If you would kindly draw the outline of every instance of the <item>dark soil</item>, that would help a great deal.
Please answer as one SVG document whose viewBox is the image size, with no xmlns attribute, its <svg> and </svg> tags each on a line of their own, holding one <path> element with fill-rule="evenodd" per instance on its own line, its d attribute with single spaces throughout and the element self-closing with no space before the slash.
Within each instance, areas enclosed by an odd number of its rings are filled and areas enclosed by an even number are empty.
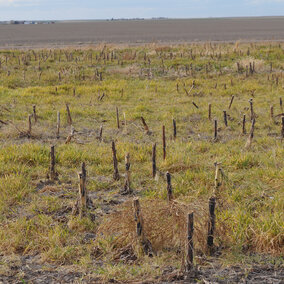
<svg viewBox="0 0 284 284">
<path fill-rule="evenodd" d="M 98 21 L 90 21 L 78 22 L 80 21 L 61 22 L 45 25 L 0 25 L 0 48 L 17 47 L 44 47 L 60 45 L 68 45 L 97 44 L 102 42 L 111 43 L 129 43 L 133 44 L 159 42 L 166 43 L 177 43 L 201 41 L 235 41 L 239 40 L 250 41 L 284 40 L 284 17 L 256 17 L 254 18 L 234 18 L 200 19 L 172 19 L 160 20 Z"/>
<path fill-rule="evenodd" d="M 261 265 L 257 264 L 249 267 L 234 266 L 222 267 L 216 259 L 208 265 L 197 267 L 194 272 L 187 276 L 173 270 L 170 265 L 164 272 L 160 279 L 138 280 L 134 283 L 269 283 L 278 284 L 283 283 L 284 277 L 284 268 L 278 267 L 271 264 Z M 72 266 L 58 266 L 46 263 L 42 263 L 37 256 L 24 256 L 15 258 L 13 261 L 0 256 L 0 283 L 38 283 L 42 284 L 59 283 L 102 283 L 104 282 L 89 271 L 78 271 L 76 267 Z M 123 283 L 113 279 L 108 283 Z M 94 267 L 101 264 L 94 262 Z"/>
</svg>

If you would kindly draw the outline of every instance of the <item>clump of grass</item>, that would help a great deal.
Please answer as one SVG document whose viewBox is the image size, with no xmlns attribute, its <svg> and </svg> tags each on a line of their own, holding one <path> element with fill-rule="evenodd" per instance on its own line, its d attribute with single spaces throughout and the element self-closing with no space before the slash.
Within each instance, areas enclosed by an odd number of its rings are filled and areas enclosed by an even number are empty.
<svg viewBox="0 0 284 284">
<path fill-rule="evenodd" d="M 237 62 L 241 65 L 240 66 L 240 69 L 241 67 L 244 71 L 248 66 L 249 69 L 250 63 L 252 67 L 254 63 L 256 73 L 257 72 L 261 72 L 269 70 L 268 69 L 268 68 L 265 64 L 264 60 L 251 57 L 245 57 L 247 58 L 243 58 Z M 235 64 L 235 68 L 237 71 L 237 63 Z"/>
<path fill-rule="evenodd" d="M 53 262 L 64 264 L 70 264 L 84 255 L 84 246 L 81 245 L 82 239 L 78 235 L 77 231 L 75 230 L 70 231 L 67 227 L 60 226 L 59 224 L 55 224 L 52 218 L 43 214 L 41 214 L 31 218 L 19 218 L 16 222 L 12 222 L 5 225 L 0 229 L 0 236 L 2 241 L 0 247 L 2 252 L 8 255 L 12 253 L 19 253 L 24 255 L 40 253 L 43 261 L 46 260 Z M 89 226 L 87 221 L 80 220 L 80 225 L 76 224 L 76 228 L 85 229 Z"/>
<path fill-rule="evenodd" d="M 176 201 L 169 203 L 167 201 L 156 199 L 145 199 L 141 201 L 141 209 L 143 217 L 144 226 L 143 231 L 151 243 L 155 253 L 158 254 L 168 251 L 183 255 L 187 238 L 186 227 L 187 213 L 194 211 L 194 243 L 195 249 L 198 254 L 206 253 L 207 227 L 208 215 L 205 208 L 205 204 L 186 204 Z M 100 247 L 101 240 L 111 239 L 112 252 L 117 251 L 129 246 L 140 256 L 139 242 L 136 233 L 136 224 L 134 220 L 134 214 L 132 202 L 128 201 L 118 208 L 116 212 L 106 217 L 99 227 L 97 232 L 98 238 L 95 243 Z"/>
</svg>

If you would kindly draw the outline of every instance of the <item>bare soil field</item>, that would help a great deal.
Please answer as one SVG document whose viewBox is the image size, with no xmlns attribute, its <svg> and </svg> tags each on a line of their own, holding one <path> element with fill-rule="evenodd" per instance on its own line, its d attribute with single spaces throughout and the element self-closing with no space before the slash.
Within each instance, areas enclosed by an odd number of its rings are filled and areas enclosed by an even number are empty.
<svg viewBox="0 0 284 284">
<path fill-rule="evenodd" d="M 195 19 L 135 20 L 109 21 L 61 22 L 46 25 L 42 24 L 36 25 L 0 25 L 0 48 L 17 47 L 33 47 L 35 46 L 44 47 L 56 45 L 69 45 L 96 44 L 101 42 L 114 43 L 142 43 L 157 42 L 170 43 L 202 41 L 232 41 L 241 40 L 245 41 L 284 40 L 284 17 L 259 17 L 257 18 L 229 18 Z"/>
<path fill-rule="evenodd" d="M 67 266 L 60 267 L 50 264 L 46 264 L 44 265 L 36 260 L 36 257 L 26 256 L 22 256 L 12 262 L 8 260 L 4 260 L 4 263 L 8 262 L 8 271 L 5 276 L 0 274 L 0 283 L 9 283 L 13 284 L 28 283 L 40 284 L 61 283 L 82 283 L 86 284 L 91 283 L 126 283 L 141 284 L 164 283 L 177 283 L 181 284 L 190 283 L 220 283 L 224 284 L 231 283 L 245 283 L 253 284 L 258 283 L 277 284 L 281 284 L 284 276 L 284 270 L 280 268 L 276 269 L 272 264 L 261 265 L 257 264 L 248 267 L 234 266 L 227 268 L 221 267 L 216 260 L 207 264 L 207 266 L 197 267 L 187 279 L 177 271 L 172 268 L 174 267 L 169 266 L 164 270 L 162 276 L 158 277 L 145 279 L 140 281 L 121 282 L 111 278 L 108 282 L 102 281 L 96 275 L 84 270 L 80 271 L 76 270 L 72 266 L 66 267 Z"/>
</svg>

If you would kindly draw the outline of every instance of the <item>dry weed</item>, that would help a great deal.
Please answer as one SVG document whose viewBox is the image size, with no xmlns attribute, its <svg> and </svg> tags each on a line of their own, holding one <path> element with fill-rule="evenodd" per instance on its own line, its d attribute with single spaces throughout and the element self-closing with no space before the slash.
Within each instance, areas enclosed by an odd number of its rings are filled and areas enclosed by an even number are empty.
<svg viewBox="0 0 284 284">
<path fill-rule="evenodd" d="M 206 251 L 207 229 L 208 214 L 207 211 L 207 203 L 201 204 L 186 204 L 176 201 L 169 203 L 163 200 L 153 200 L 147 199 L 141 201 L 141 208 L 144 224 L 144 231 L 147 238 L 151 242 L 154 252 L 169 251 L 174 251 L 177 253 L 183 253 L 186 240 L 186 217 L 189 212 L 194 212 L 194 244 L 196 253 L 203 253 Z M 136 225 L 134 219 L 134 214 L 132 202 L 128 201 L 118 208 L 118 211 L 106 217 L 99 227 L 97 235 L 98 237 L 97 241 L 108 238 L 112 239 L 112 249 L 118 250 L 131 244 L 135 252 L 137 247 Z"/>
</svg>

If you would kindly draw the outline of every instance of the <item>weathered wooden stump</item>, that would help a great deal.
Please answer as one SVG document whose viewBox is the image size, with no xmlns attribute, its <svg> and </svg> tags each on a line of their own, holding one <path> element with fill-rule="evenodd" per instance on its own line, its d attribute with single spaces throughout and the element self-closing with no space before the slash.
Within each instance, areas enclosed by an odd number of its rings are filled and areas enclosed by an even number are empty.
<svg viewBox="0 0 284 284">
<path fill-rule="evenodd" d="M 216 142 L 218 139 L 218 123 L 216 119 L 214 121 L 214 141 Z"/>
<path fill-rule="evenodd" d="M 113 176 L 114 180 L 119 180 L 120 178 L 118 168 L 118 163 L 116 153 L 115 143 L 116 142 L 112 141 L 112 147 L 113 161 L 114 171 Z"/>
<path fill-rule="evenodd" d="M 171 202 L 173 199 L 172 187 L 171 180 L 171 176 L 169 172 L 166 173 L 167 183 L 167 194 L 168 202 Z"/>
<path fill-rule="evenodd" d="M 130 181 L 130 174 L 131 176 L 130 167 L 130 155 L 128 152 L 125 157 L 125 162 L 126 174 L 125 178 L 124 191 L 123 193 L 127 194 L 131 194 L 133 192 L 131 188 Z"/>
<path fill-rule="evenodd" d="M 141 210 L 139 200 L 140 199 L 136 198 L 133 200 L 134 214 L 134 218 L 136 225 L 136 230 L 137 236 L 144 253 L 145 254 L 149 256 L 153 256 L 153 250 L 151 242 L 146 238 L 144 231 L 144 224 Z"/>
<path fill-rule="evenodd" d="M 119 115 L 118 107 L 116 107 L 116 117 L 117 127 L 119 130 L 120 126 Z"/>
<path fill-rule="evenodd" d="M 227 128 L 228 125 L 227 114 L 226 110 L 223 111 L 224 123 Z"/>
<path fill-rule="evenodd" d="M 173 135 L 174 141 L 176 138 L 177 134 L 176 121 L 177 120 L 173 119 Z"/>
<path fill-rule="evenodd" d="M 208 226 L 207 243 L 207 248 L 209 253 L 212 254 L 213 250 L 214 240 L 215 222 L 215 207 L 216 201 L 214 196 L 209 198 L 209 217 Z"/>
<path fill-rule="evenodd" d="M 27 136 L 30 137 L 31 137 L 32 133 L 32 119 L 33 115 L 29 114 L 31 115 L 28 115 L 28 125 Z"/>
<path fill-rule="evenodd" d="M 33 105 L 33 115 L 35 123 L 37 122 L 37 117 L 38 119 L 37 115 L 36 110 L 36 105 Z"/>
<path fill-rule="evenodd" d="M 154 179 L 156 176 L 157 171 L 156 162 L 156 143 L 154 143 L 152 149 L 152 175 Z"/>
<path fill-rule="evenodd" d="M 193 269 L 194 265 L 193 261 L 194 259 L 194 245 L 193 241 L 194 225 L 194 213 L 192 212 L 187 215 L 187 234 L 186 253 L 186 264 L 185 268 L 186 272 L 189 272 Z"/>
<path fill-rule="evenodd" d="M 250 116 L 251 122 L 255 117 L 253 106 L 253 100 L 252 97 L 249 101 L 250 107 Z"/>
<path fill-rule="evenodd" d="M 87 197 L 86 180 L 86 171 L 85 164 L 83 161 L 82 166 L 82 172 L 78 174 L 79 178 L 79 193 L 80 203 L 79 214 L 80 218 L 86 216 L 87 204 Z"/>
<path fill-rule="evenodd" d="M 67 123 L 70 127 L 72 124 L 72 120 L 69 106 L 70 105 L 66 104 L 67 118 Z"/>
<path fill-rule="evenodd" d="M 242 123 L 242 134 L 246 134 L 246 116 L 244 113 Z"/>
<path fill-rule="evenodd" d="M 100 127 L 99 136 L 99 140 L 102 142 L 103 126 L 102 124 Z"/>
<path fill-rule="evenodd" d="M 149 128 L 144 118 L 141 116 L 141 120 L 144 127 L 145 133 L 148 134 L 150 133 Z"/>
<path fill-rule="evenodd" d="M 165 161 L 166 157 L 166 140 L 165 131 L 165 127 L 163 124 L 162 131 L 162 135 L 163 149 L 163 158 Z"/>
<path fill-rule="evenodd" d="M 252 122 L 250 131 L 245 147 L 248 148 L 251 146 L 253 140 L 254 134 L 255 123 L 255 119 L 253 119 Z"/>
</svg>

